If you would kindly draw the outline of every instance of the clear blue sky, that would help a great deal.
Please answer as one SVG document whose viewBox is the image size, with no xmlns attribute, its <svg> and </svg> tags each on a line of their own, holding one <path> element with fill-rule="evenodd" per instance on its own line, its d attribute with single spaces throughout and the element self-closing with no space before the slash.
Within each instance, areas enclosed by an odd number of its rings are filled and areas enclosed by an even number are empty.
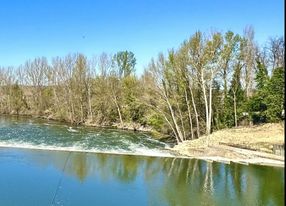
<svg viewBox="0 0 286 206">
<path fill-rule="evenodd" d="M 255 39 L 260 43 L 265 42 L 269 36 L 279 36 L 284 35 L 284 0 L 278 0 L 160 0 L 43 0 L 1 0 L 0 9 L 0 65 L 5 66 L 12 65 L 17 66 L 26 60 L 39 56 L 45 56 L 49 58 L 55 56 L 62 56 L 72 52 L 81 52 L 89 56 L 103 52 L 112 53 L 122 50 L 129 50 L 135 53 L 137 60 L 137 70 L 140 74 L 151 58 L 157 56 L 158 52 L 167 50 L 173 47 L 177 48 L 181 42 L 198 30 L 205 32 L 213 30 L 225 31 L 229 29 L 241 34 L 245 25 L 252 25 L 255 30 Z"/>
</svg>

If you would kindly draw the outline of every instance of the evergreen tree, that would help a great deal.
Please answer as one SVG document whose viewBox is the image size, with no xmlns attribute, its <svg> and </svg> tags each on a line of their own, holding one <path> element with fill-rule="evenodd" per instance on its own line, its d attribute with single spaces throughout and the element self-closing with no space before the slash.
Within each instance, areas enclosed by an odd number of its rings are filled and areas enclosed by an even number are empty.
<svg viewBox="0 0 286 206">
<path fill-rule="evenodd" d="M 259 61 L 257 61 L 256 76 L 255 75 L 256 87 L 257 89 L 255 93 L 249 100 L 247 104 L 247 106 L 251 116 L 251 120 L 252 120 L 254 124 L 259 123 L 267 122 L 266 112 L 267 108 L 265 101 L 268 95 L 266 89 L 269 81 L 269 77 L 265 65 Z"/>
<path fill-rule="evenodd" d="M 262 63 L 259 61 L 257 61 L 257 68 L 255 80 L 256 82 L 256 88 L 261 92 L 266 87 L 269 80 L 268 72 L 266 66 Z"/>
<path fill-rule="evenodd" d="M 276 122 L 282 119 L 282 114 L 285 108 L 285 101 L 284 97 L 285 93 L 285 85 L 284 87 L 285 81 L 285 69 L 282 67 L 278 67 L 273 70 L 273 73 L 268 85 L 267 85 L 266 89 L 267 95 L 265 99 L 265 103 L 267 108 L 266 114 L 268 122 Z"/>
</svg>

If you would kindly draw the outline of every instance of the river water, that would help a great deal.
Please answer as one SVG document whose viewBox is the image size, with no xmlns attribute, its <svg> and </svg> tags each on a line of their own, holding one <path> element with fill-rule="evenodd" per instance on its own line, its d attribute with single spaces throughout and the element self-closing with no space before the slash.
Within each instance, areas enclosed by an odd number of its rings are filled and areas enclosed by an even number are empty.
<svg viewBox="0 0 286 206">
<path fill-rule="evenodd" d="M 77 127 L 62 123 L 51 121 L 21 117 L 16 117 L 0 116 L 0 146 L 5 147 L 16 147 L 34 149 L 56 150 L 88 152 L 115 153 L 120 153 L 137 155 L 160 156 L 173 156 L 166 150 L 171 146 L 163 142 L 158 141 L 152 138 L 145 133 L 134 132 L 115 129 L 107 129 L 79 126 Z"/>
<path fill-rule="evenodd" d="M 177 206 L 200 205 L 284 205 L 284 169 L 265 166 L 213 163 L 200 160 L 176 158 L 165 149 L 170 145 L 151 139 L 147 134 L 108 129 L 98 129 L 83 127 L 71 127 L 67 125 L 48 121 L 23 118 L 0 117 L 0 168 L 0 205 L 119 205 L 171 205 Z M 120 155 L 110 154 L 115 152 L 125 153 Z"/>
</svg>

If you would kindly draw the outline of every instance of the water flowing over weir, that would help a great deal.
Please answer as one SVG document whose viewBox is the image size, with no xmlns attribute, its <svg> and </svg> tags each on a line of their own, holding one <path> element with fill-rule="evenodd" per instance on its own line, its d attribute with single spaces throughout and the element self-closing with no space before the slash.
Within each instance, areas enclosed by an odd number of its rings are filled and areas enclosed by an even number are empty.
<svg viewBox="0 0 286 206">
<path fill-rule="evenodd" d="M 79 127 L 71 127 L 67 125 L 44 120 L 0 116 L 0 205 L 41 205 L 45 206 L 58 205 L 84 205 L 124 205 L 129 206 L 138 205 L 156 205 L 160 206 L 177 205 L 187 206 L 192 205 L 284 205 L 284 172 L 282 168 L 259 166 L 255 165 L 225 164 L 185 158 L 175 157 L 166 149 L 169 145 L 151 138 L 146 134 L 120 130 Z M 136 155 L 115 155 L 102 153 L 129 154 Z"/>
<path fill-rule="evenodd" d="M 145 133 L 136 132 L 113 129 L 105 129 L 79 126 L 80 127 L 70 126 L 56 122 L 44 120 L 23 118 L 24 117 L 14 117 L 0 116 L 0 147 L 23 148 L 30 149 L 49 150 L 64 151 L 85 152 L 102 153 L 139 155 L 148 156 L 153 156 L 172 157 L 173 155 L 167 150 L 170 146 L 166 143 L 153 139 Z"/>
</svg>

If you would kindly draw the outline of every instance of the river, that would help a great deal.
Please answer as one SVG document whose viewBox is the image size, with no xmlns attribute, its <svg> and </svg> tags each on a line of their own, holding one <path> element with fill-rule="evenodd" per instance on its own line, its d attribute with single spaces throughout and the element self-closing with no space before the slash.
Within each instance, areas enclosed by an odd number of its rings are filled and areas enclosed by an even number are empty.
<svg viewBox="0 0 286 206">
<path fill-rule="evenodd" d="M 0 124 L 0 205 L 140 205 L 185 206 L 192 205 L 284 205 L 284 169 L 266 166 L 213 163 L 201 160 L 177 158 L 167 151 L 168 144 L 154 140 L 146 134 L 110 129 L 98 129 L 86 127 L 74 127 L 56 122 L 35 119 L 1 116 Z"/>
</svg>

